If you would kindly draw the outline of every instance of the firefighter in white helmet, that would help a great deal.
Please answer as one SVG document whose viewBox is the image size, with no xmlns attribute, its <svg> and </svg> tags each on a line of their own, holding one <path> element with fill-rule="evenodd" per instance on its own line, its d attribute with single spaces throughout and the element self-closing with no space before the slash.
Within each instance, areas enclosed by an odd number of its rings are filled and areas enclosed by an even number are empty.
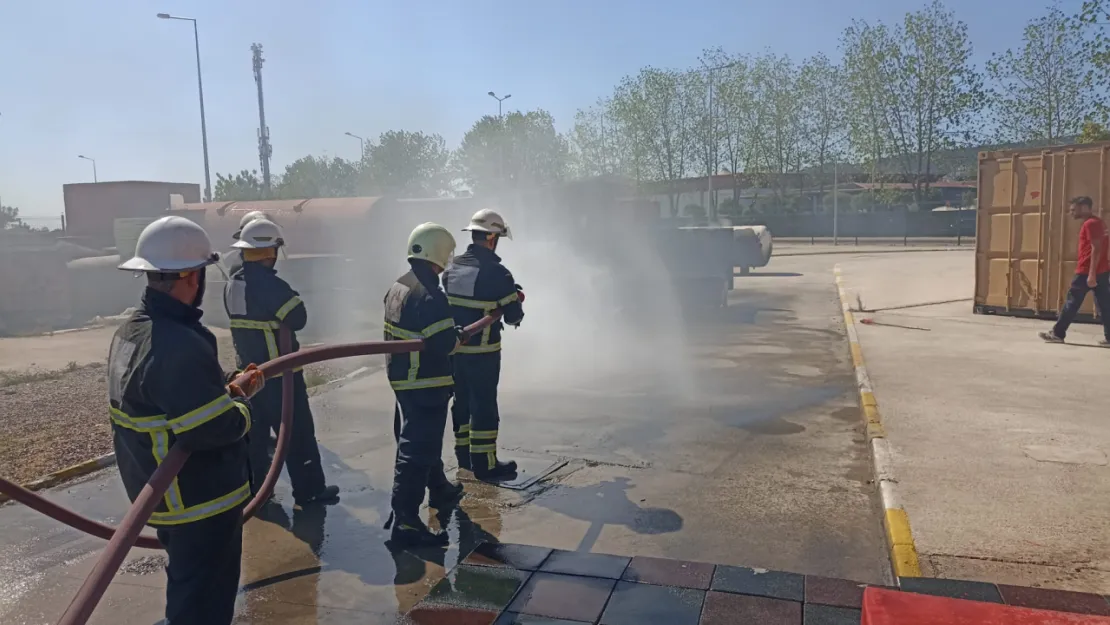
<svg viewBox="0 0 1110 625">
<path fill-rule="evenodd" d="M 203 228 L 187 219 L 170 215 L 153 222 L 140 234 L 134 257 L 119 266 L 122 270 L 146 273 L 147 286 L 137 310 L 116 331 L 110 348 L 107 380 L 116 462 L 128 496 L 134 501 L 173 445 L 182 445 L 191 454 L 149 519 L 168 555 L 165 622 L 184 625 L 227 625 L 232 622 L 240 574 L 242 544 L 241 509 L 251 494 L 246 436 L 252 425 L 247 399 L 265 385 L 262 373 L 251 365 L 247 370 L 253 371 L 244 387 L 229 385 L 230 378 L 220 367 L 215 336 L 200 323 L 206 267 L 219 261 Z"/>
<path fill-rule="evenodd" d="M 460 467 L 471 469 L 478 479 L 495 480 L 513 477 L 518 465 L 513 461 L 502 461 L 497 458 L 497 442 L 500 422 L 497 401 L 497 387 L 499 382 L 502 323 L 498 322 L 461 345 L 453 359 L 455 389 L 452 415 L 456 454 Z M 443 275 L 443 283 L 454 318 L 464 327 L 499 309 L 505 323 L 518 327 L 523 318 L 523 291 L 495 252 L 501 237 L 512 239 L 511 231 L 500 214 L 490 209 L 477 211 L 464 231 L 471 232 L 472 241 L 465 253 L 455 258 Z"/>
<path fill-rule="evenodd" d="M 241 234 L 244 228 L 249 224 L 259 219 L 271 221 L 277 223 L 271 216 L 262 211 L 255 210 L 247 213 L 240 219 L 237 230 L 232 236 L 236 241 L 240 240 Z M 236 273 L 242 267 L 242 255 L 239 249 L 234 249 L 225 256 L 224 261 L 225 267 L 229 275 Z"/>
<path fill-rule="evenodd" d="M 384 336 L 387 341 L 422 339 L 425 345 L 419 353 L 401 353 L 388 356 L 387 375 L 395 394 L 395 434 L 398 445 L 391 502 L 392 513 L 385 527 L 391 530 L 391 542 L 398 547 L 446 545 L 449 537 L 444 531 L 433 532 L 420 520 L 419 511 L 426 489 L 429 493 L 429 506 L 442 513 L 454 506 L 462 495 L 462 487 L 449 481 L 444 472 L 442 445 L 453 382 L 450 355 L 458 345 L 459 334 L 446 297 L 439 285 L 439 275 L 448 264 L 455 248 L 455 239 L 446 228 L 431 222 L 415 227 L 408 240 L 408 261 L 412 269 L 397 280 L 384 297 Z"/>
<path fill-rule="evenodd" d="M 280 356 L 278 336 L 279 328 L 286 327 L 292 334 L 292 352 L 300 348 L 295 332 L 303 330 L 307 323 L 306 307 L 296 291 L 276 273 L 277 252 L 285 243 L 281 227 L 263 217 L 247 223 L 233 247 L 243 253 L 242 267 L 229 277 L 224 293 L 224 303 L 239 364 L 270 361 Z M 297 370 L 286 374 L 294 376 L 294 407 L 290 447 L 286 460 L 295 504 L 302 507 L 310 504 L 333 503 L 338 499 L 339 488 L 326 484 L 303 372 Z M 268 445 L 271 431 L 278 431 L 282 406 L 282 386 L 274 383 L 253 398 L 254 422 L 249 444 L 255 493 L 260 489 L 269 466 Z"/>
</svg>

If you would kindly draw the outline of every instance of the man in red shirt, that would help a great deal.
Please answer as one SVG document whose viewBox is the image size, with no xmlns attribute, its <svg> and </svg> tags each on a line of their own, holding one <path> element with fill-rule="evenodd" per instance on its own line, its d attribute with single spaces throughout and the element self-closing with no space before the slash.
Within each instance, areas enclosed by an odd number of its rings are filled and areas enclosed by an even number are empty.
<svg viewBox="0 0 1110 625">
<path fill-rule="evenodd" d="M 1076 272 L 1063 309 L 1053 330 L 1040 333 L 1040 337 L 1047 342 L 1063 343 L 1068 329 L 1078 313 L 1089 291 L 1094 291 L 1095 301 L 1104 329 L 1105 337 L 1100 346 L 1110 347 L 1110 251 L 1110 237 L 1105 223 L 1093 213 L 1093 202 L 1090 197 L 1082 196 L 1073 199 L 1068 209 L 1073 218 L 1083 221 L 1080 231 Z"/>
</svg>

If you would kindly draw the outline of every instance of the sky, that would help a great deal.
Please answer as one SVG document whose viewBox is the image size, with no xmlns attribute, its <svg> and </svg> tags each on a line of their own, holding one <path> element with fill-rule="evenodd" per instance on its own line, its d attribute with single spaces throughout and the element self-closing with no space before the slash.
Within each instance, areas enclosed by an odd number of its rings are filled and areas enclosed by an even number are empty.
<svg viewBox="0 0 1110 625">
<path fill-rule="evenodd" d="M 553 114 L 560 132 L 570 128 L 575 111 L 609 94 L 620 79 L 646 66 L 684 68 L 696 65 L 702 49 L 720 46 L 732 53 L 778 52 L 800 59 L 822 51 L 837 60 L 839 35 L 853 18 L 894 22 L 926 0 L 555 0 L 546 2 L 330 0 L 311 2 L 284 0 L 104 0 L 0 0 L 0 202 L 18 207 L 33 225 L 56 225 L 63 208 L 62 184 L 92 181 L 92 164 L 76 156 L 95 157 L 99 179 L 204 182 L 194 41 L 191 22 L 156 19 L 163 12 L 198 20 L 211 175 L 259 168 L 257 152 L 258 114 L 250 44 L 263 44 L 266 115 L 271 134 L 274 172 L 304 154 L 358 158 L 360 145 L 346 131 L 370 139 L 392 128 L 440 133 L 452 148 L 479 116 L 498 112 L 488 91 L 511 95 L 505 110 L 544 108 Z M 1043 13 L 1050 0 L 947 0 L 969 27 L 978 62 L 1019 42 L 1024 22 Z M 1082 0 L 1060 0 L 1065 12 L 1075 13 Z"/>
</svg>

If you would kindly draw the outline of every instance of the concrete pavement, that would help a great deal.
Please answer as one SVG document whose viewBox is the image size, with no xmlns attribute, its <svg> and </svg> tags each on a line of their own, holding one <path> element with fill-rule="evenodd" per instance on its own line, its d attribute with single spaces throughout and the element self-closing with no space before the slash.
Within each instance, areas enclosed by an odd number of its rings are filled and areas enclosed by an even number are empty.
<svg viewBox="0 0 1110 625">
<path fill-rule="evenodd" d="M 504 456 L 527 459 L 532 469 L 562 457 L 569 463 L 542 483 L 520 492 L 467 481 L 468 497 L 449 518 L 431 520 L 447 527 L 453 540 L 447 552 L 392 554 L 383 546 L 393 455 L 391 392 L 380 372 L 312 399 L 328 475 L 344 489 L 342 504 L 312 511 L 291 510 L 287 483 L 278 484 L 280 505 L 247 525 L 240 623 L 386 623 L 413 606 L 460 556 L 482 540 L 527 543 L 562 549 L 689 559 L 889 583 L 889 569 L 839 309 L 828 259 L 784 258 L 764 273 L 738 280 L 729 309 L 710 314 L 687 314 L 677 330 L 638 326 L 615 314 L 580 332 L 545 332 L 583 306 L 529 290 L 529 318 L 520 330 L 507 332 L 501 403 Z M 0 621 L 33 624 L 54 622 L 102 546 L 14 506 L 1 507 Z M 117 579 L 95 622 L 154 622 L 160 615 L 161 597 L 148 591 L 164 583 L 158 560 L 140 560 Z M 119 519 L 126 502 L 113 469 L 49 495 L 100 518 Z"/>
<path fill-rule="evenodd" d="M 971 298 L 974 286 L 974 258 L 972 253 L 947 252 L 839 258 L 849 300 L 877 313 L 857 313 L 856 318 L 923 328 L 929 331 L 859 324 L 857 329 L 889 442 L 894 452 L 893 466 L 899 497 L 909 516 L 924 575 L 1105 593 L 1110 591 L 1110 475 L 1110 424 L 1104 379 L 1110 352 L 1092 347 L 1102 333 L 1097 326 L 1074 326 L 1068 338 L 1077 345 L 1046 345 L 1035 334 L 1051 326 L 1046 322 L 973 314 L 971 301 L 903 308 L 908 305 Z"/>
</svg>

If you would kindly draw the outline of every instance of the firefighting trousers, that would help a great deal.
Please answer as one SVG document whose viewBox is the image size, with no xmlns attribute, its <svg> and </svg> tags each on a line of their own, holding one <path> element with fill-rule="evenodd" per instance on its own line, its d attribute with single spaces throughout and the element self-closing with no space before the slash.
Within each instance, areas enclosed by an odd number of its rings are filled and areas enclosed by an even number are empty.
<svg viewBox="0 0 1110 625">
<path fill-rule="evenodd" d="M 305 380 L 301 371 L 294 374 L 294 408 L 291 434 L 285 464 L 292 486 L 294 499 L 303 499 L 319 494 L 326 486 Z M 252 419 L 249 447 L 252 472 L 253 492 L 258 492 L 270 466 L 269 450 L 270 432 L 277 432 L 280 426 L 282 399 L 281 378 L 275 378 L 267 383 L 263 389 L 251 399 Z"/>
<path fill-rule="evenodd" d="M 442 448 L 451 391 L 449 387 L 402 391 L 396 391 L 394 429 L 397 447 L 391 505 L 395 514 L 401 518 L 417 516 L 426 490 L 435 491 L 449 484 L 442 459 Z"/>
<path fill-rule="evenodd" d="M 213 517 L 181 525 L 157 529 L 157 537 L 166 548 L 168 563 L 166 569 L 167 575 L 165 625 L 229 625 L 233 622 L 236 598 L 239 586 L 242 549 L 241 506 Z"/>
<path fill-rule="evenodd" d="M 470 452 L 472 463 L 486 463 L 487 468 L 492 468 L 496 461 L 496 445 L 498 436 L 499 418 L 497 399 L 501 360 L 500 352 L 479 354 L 457 354 L 453 356 L 453 373 L 455 381 L 455 395 L 452 410 L 452 417 L 456 454 L 461 455 Z"/>
</svg>

